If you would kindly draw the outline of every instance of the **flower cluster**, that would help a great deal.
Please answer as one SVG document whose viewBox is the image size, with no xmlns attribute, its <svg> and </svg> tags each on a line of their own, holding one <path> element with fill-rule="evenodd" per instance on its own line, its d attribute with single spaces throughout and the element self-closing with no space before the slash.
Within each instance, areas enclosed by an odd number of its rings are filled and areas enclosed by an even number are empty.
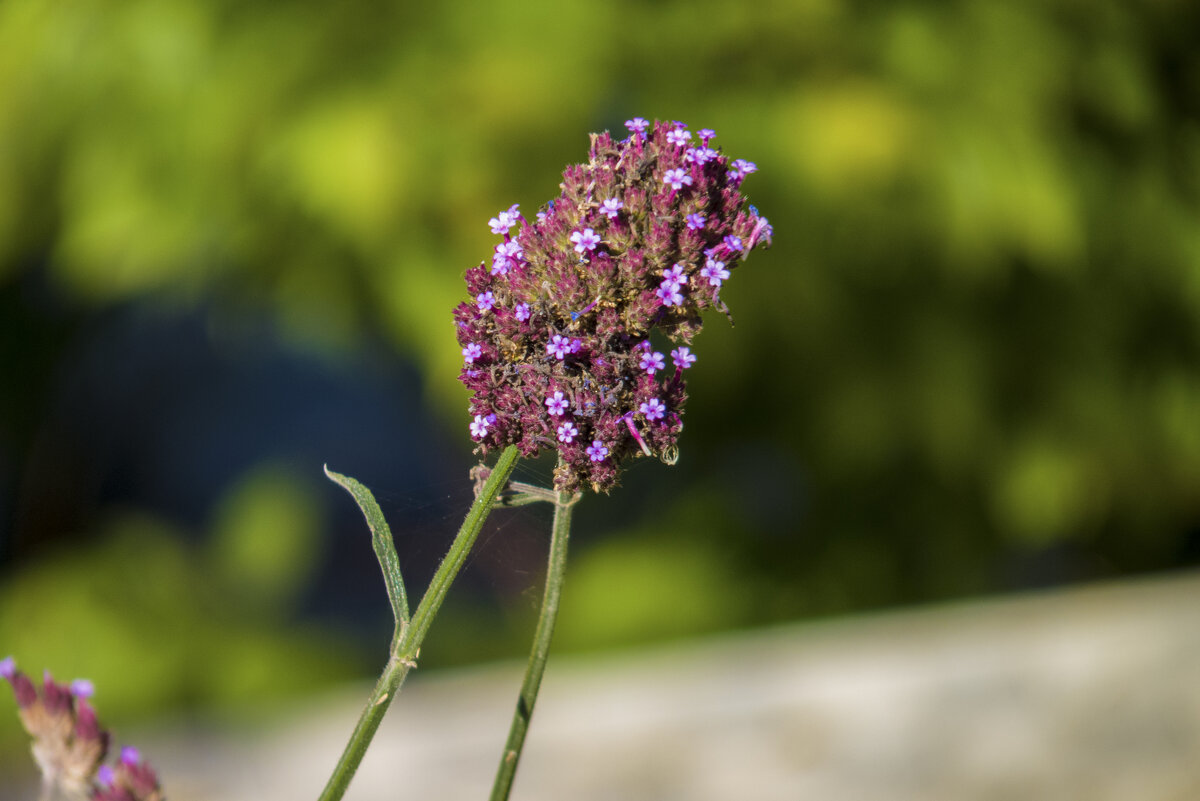
<svg viewBox="0 0 1200 801">
<path fill-rule="evenodd" d="M 489 260 L 466 272 L 470 301 L 459 304 L 454 313 L 464 364 L 460 378 L 472 393 L 469 431 L 483 451 L 515 443 L 526 457 L 556 447 L 561 457 L 554 485 L 565 492 L 587 485 L 606 492 L 616 484 L 620 462 L 634 454 L 675 461 L 686 395 L 683 374 L 697 359 L 688 345 L 701 327 L 701 311 L 711 307 L 729 313 L 720 296 L 723 283 L 753 248 L 771 243 L 772 227 L 740 193 L 741 182 L 757 168 L 745 160 L 730 161 L 710 144 L 716 133 L 705 128 L 694 135 L 683 123 L 627 121 L 630 136 L 617 142 L 609 133 L 593 134 L 588 162 L 566 168 L 559 196 L 544 206 L 531 223 L 514 206 L 488 221 L 492 232 L 503 237 Z M 654 340 L 672 342 L 660 350 Z"/>
<path fill-rule="evenodd" d="M 32 751 L 47 786 L 61 792 L 68 798 L 91 801 L 164 801 L 155 771 L 143 762 L 137 748 L 123 747 L 115 767 L 104 762 L 112 735 L 100 725 L 89 699 L 95 693 L 91 681 L 80 679 L 68 685 L 56 683 L 47 671 L 44 676 L 40 691 L 29 677 L 17 669 L 12 656 L 0 661 L 0 673 L 12 686 L 23 726 L 33 738 Z"/>
</svg>

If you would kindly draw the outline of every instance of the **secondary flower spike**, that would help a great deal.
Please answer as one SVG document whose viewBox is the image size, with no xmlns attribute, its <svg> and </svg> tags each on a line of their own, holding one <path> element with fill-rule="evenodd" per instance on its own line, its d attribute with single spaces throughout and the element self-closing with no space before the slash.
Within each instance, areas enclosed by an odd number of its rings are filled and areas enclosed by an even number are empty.
<svg viewBox="0 0 1200 801">
<path fill-rule="evenodd" d="M 676 457 L 686 393 L 683 370 L 697 360 L 688 346 L 701 327 L 703 310 L 711 308 L 730 314 L 720 297 L 722 284 L 752 249 L 771 244 L 772 227 L 742 195 L 740 185 L 757 167 L 743 160 L 732 161 L 707 145 L 716 133 L 706 128 L 696 135 L 703 147 L 691 147 L 693 134 L 680 122 L 649 122 L 636 116 L 626 123 L 630 136 L 619 140 L 606 132 L 592 135 L 588 162 L 566 168 L 558 197 L 543 206 L 531 222 L 513 208 L 488 223 L 502 239 L 495 252 L 503 255 L 503 270 L 490 260 L 466 271 L 469 300 L 455 308 L 457 336 L 465 360 L 459 377 L 470 391 L 470 433 L 483 452 L 515 443 L 526 457 L 554 447 L 563 459 L 554 478 L 556 489 L 608 491 L 617 483 L 621 463 L 628 457 L 650 453 L 671 464 Z M 677 369 L 664 370 L 667 341 Z"/>
<path fill-rule="evenodd" d="M 67 798 L 94 801 L 163 801 L 164 797 L 154 771 L 142 761 L 136 748 L 124 747 L 116 769 L 104 763 L 112 736 L 101 725 L 89 700 L 95 691 L 92 681 L 79 678 L 67 685 L 56 683 L 47 671 L 39 688 L 18 668 L 11 656 L 0 661 L 0 675 L 12 686 L 22 724 L 33 739 L 32 752 L 43 776 L 45 786 Z"/>
</svg>

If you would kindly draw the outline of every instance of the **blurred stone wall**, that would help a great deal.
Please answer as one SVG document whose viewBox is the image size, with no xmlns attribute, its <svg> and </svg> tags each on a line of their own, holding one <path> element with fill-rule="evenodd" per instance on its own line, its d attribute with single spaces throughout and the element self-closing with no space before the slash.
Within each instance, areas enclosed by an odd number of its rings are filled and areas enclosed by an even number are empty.
<svg viewBox="0 0 1200 801">
<path fill-rule="evenodd" d="M 663 800 L 850 801 L 1026 801 L 1191 801 L 1200 797 L 1200 575 L 1192 575 L 761 631 L 612 656 L 552 659 L 514 791 L 521 801 Z M 510 665 L 415 677 L 390 713 L 347 799 L 483 799 L 487 795 L 521 668 Z M 316 797 L 351 727 L 367 688 L 355 686 L 254 733 L 142 732 L 145 753 L 162 768 L 172 801 L 279 801 Z"/>
</svg>

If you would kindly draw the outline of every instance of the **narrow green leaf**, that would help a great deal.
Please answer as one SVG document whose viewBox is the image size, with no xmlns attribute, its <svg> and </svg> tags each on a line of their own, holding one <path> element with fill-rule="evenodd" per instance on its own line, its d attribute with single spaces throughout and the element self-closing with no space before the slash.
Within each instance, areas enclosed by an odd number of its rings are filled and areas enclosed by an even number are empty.
<svg viewBox="0 0 1200 801">
<path fill-rule="evenodd" d="M 372 534 L 372 544 L 378 560 L 381 566 L 397 625 L 407 625 L 410 617 L 406 592 L 391 532 L 378 505 L 370 491 L 357 480 L 332 471 L 325 465 L 324 470 L 327 477 L 347 490 L 355 500 L 365 517 Z"/>
</svg>

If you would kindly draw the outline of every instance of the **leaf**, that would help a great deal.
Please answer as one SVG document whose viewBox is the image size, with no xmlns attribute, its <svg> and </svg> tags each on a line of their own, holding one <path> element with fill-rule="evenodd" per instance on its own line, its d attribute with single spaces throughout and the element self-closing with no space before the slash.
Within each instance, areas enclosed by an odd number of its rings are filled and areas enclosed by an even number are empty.
<svg viewBox="0 0 1200 801">
<path fill-rule="evenodd" d="M 372 534 L 372 544 L 382 569 L 397 626 L 406 625 L 410 618 L 408 602 L 397 553 L 395 549 L 391 532 L 376 501 L 370 491 L 357 480 L 332 471 L 325 465 L 324 470 L 327 477 L 344 488 L 352 495 L 365 517 Z"/>
</svg>

